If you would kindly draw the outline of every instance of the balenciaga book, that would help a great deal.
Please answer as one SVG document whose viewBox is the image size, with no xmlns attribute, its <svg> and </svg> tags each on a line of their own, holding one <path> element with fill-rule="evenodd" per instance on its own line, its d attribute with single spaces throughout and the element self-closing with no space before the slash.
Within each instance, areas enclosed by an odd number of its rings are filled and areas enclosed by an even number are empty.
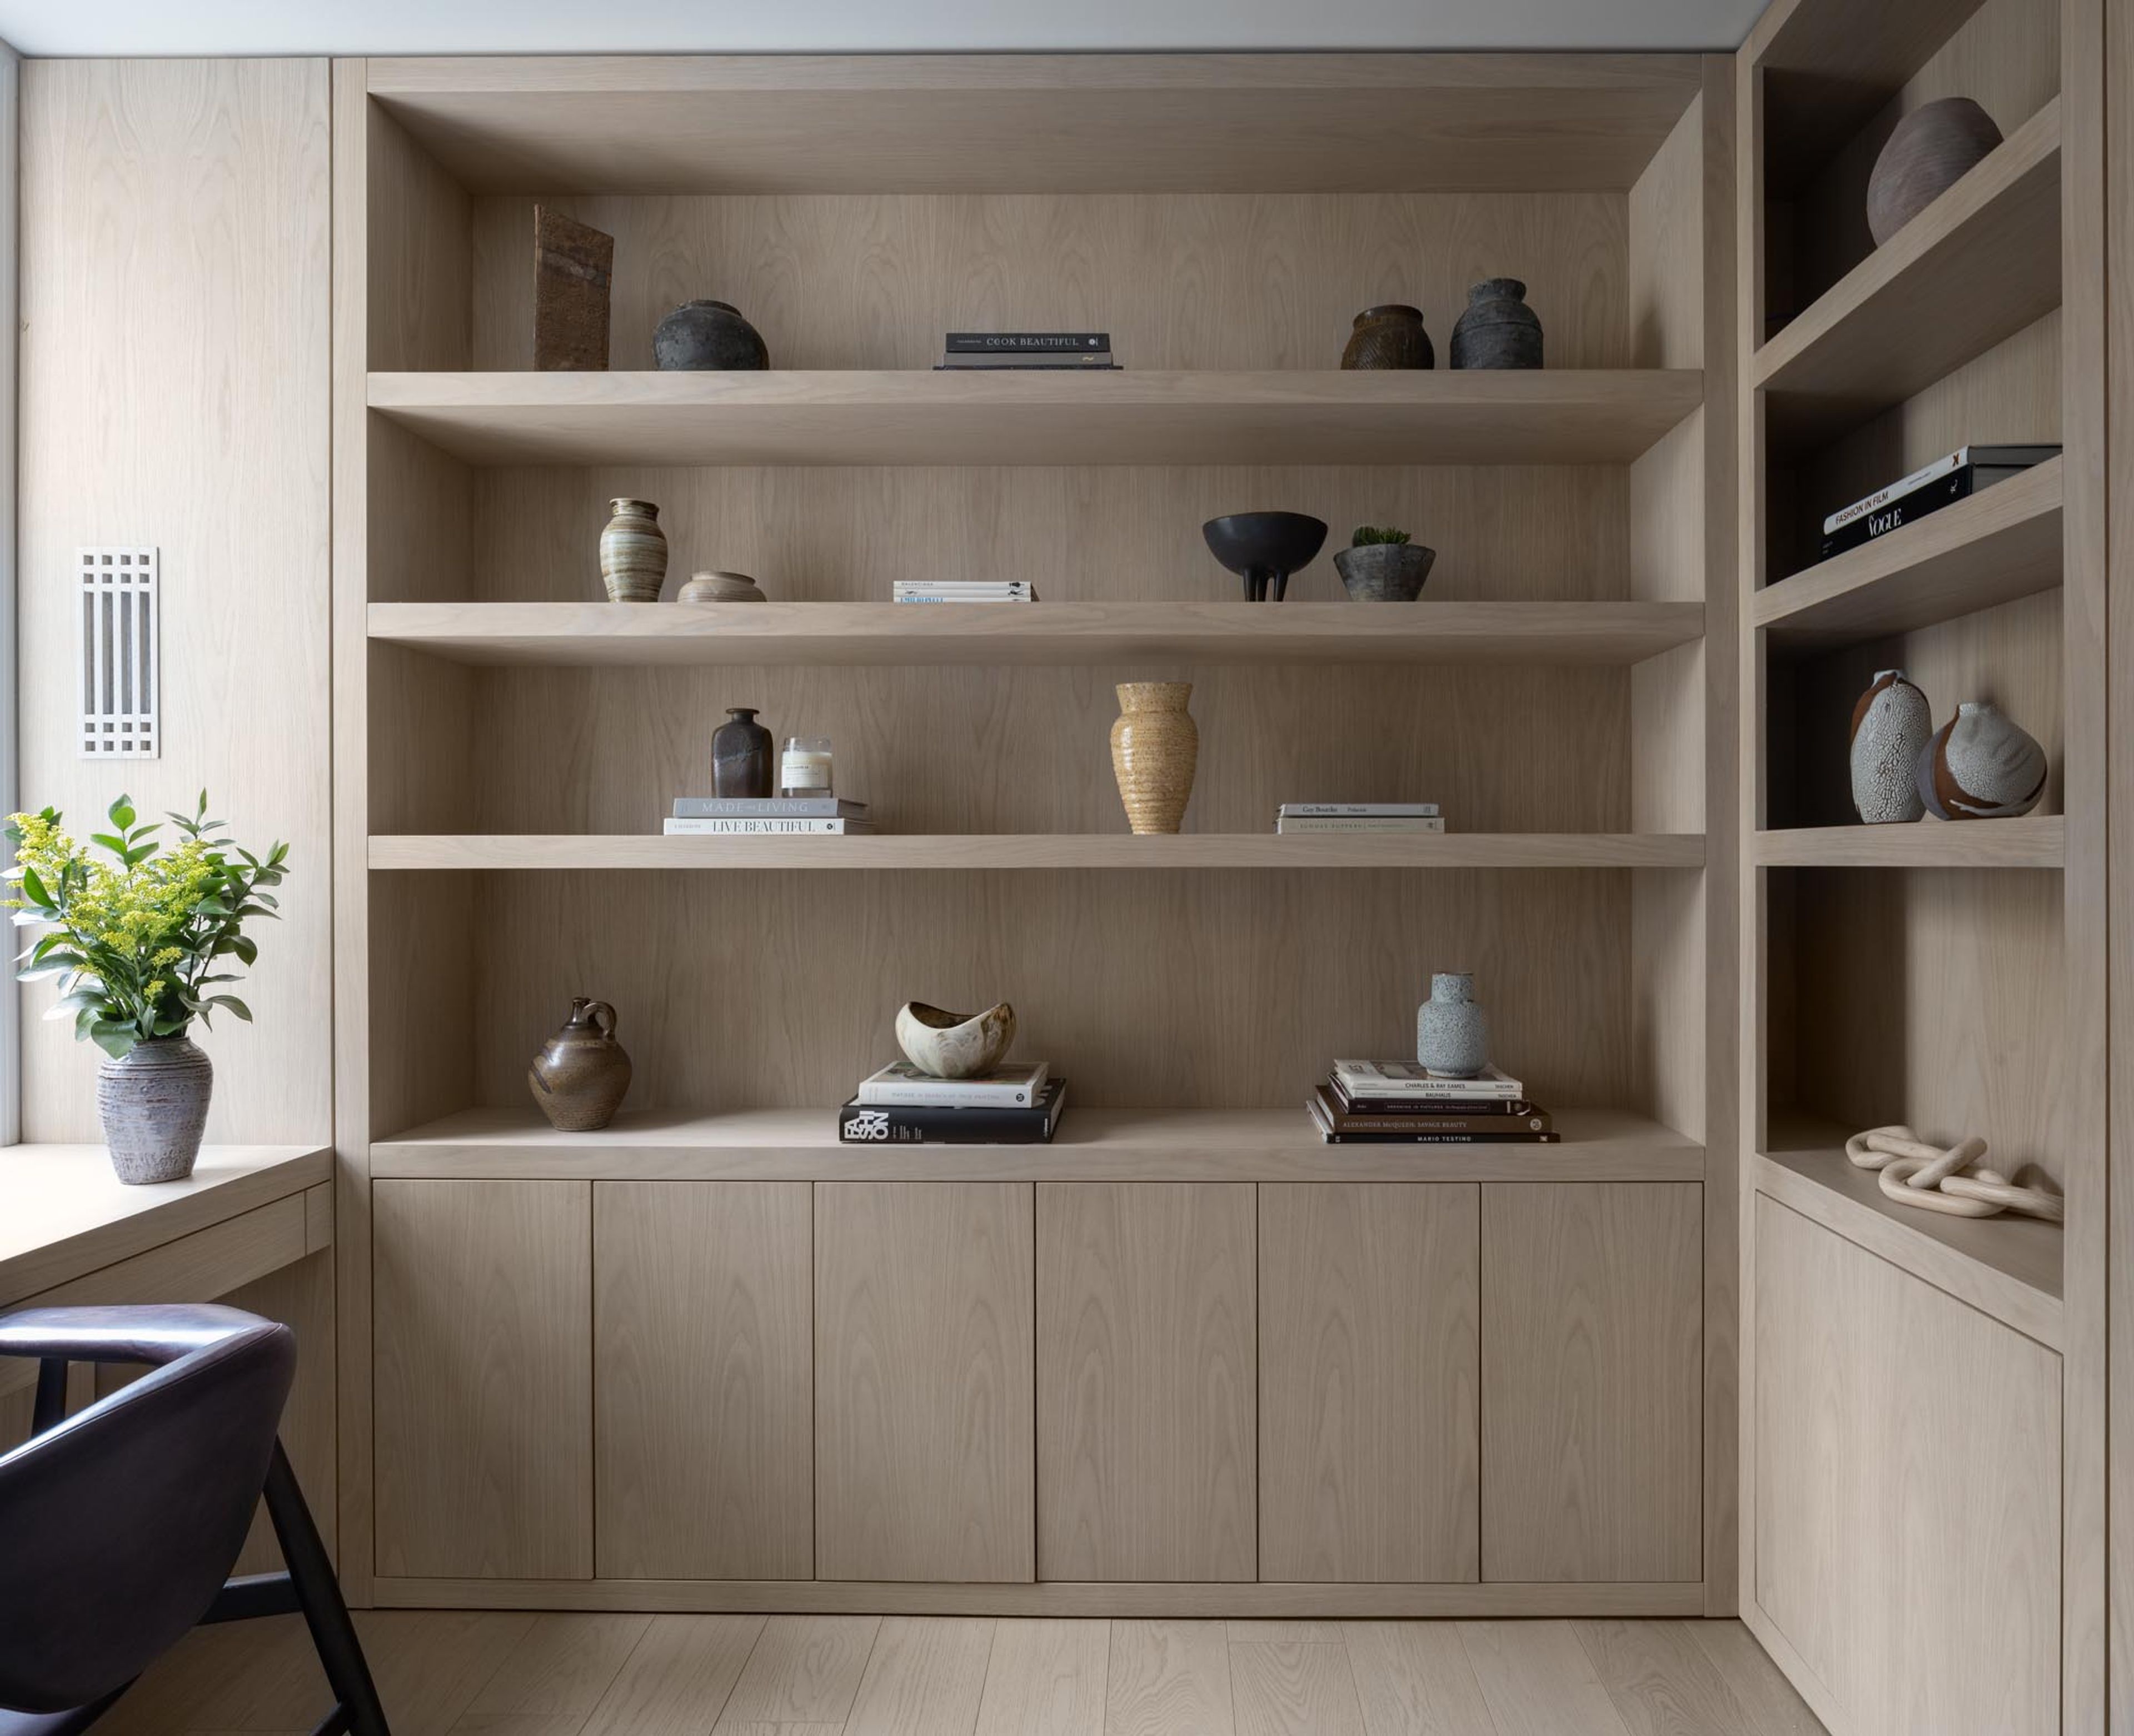
<svg viewBox="0 0 2134 1736">
<path fill-rule="evenodd" d="M 1972 446 L 1962 448 L 1826 518 L 1820 553 L 1826 560 L 1877 538 L 2059 455 L 2059 446 Z"/>
<path fill-rule="evenodd" d="M 829 796 L 734 798 L 708 797 L 678 797 L 674 801 L 673 813 L 676 818 L 741 817 L 817 818 L 864 818 L 868 806 L 865 803 Z"/>
<path fill-rule="evenodd" d="M 1527 1105 L 1518 1116 L 1486 1110 L 1444 1109 L 1427 1105 L 1405 1105 L 1383 1111 L 1360 1111 L 1343 1101 L 1330 1083 L 1322 1083 L 1313 1088 L 1317 1117 L 1337 1133 L 1355 1133 L 1471 1135 L 1506 1138 L 1519 1135 L 1543 1135 L 1552 1131 L 1552 1120 L 1547 1112 Z"/>
<path fill-rule="evenodd" d="M 1528 1145 L 1560 1143 L 1562 1136 L 1553 1131 L 1460 1132 L 1344 1130 L 1333 1121 L 1320 1094 L 1316 1093 L 1306 1102 L 1307 1111 L 1324 1143 L 1391 1144 L 1437 1145 Z"/>
<path fill-rule="evenodd" d="M 1067 1080 L 1052 1077 L 1036 1102 L 1028 1108 L 987 1107 L 950 1107 L 862 1104 L 856 1098 L 839 1110 L 839 1141 L 854 1144 L 932 1143 L 949 1144 L 1030 1144 L 1051 1141 L 1063 1107 Z"/>
<path fill-rule="evenodd" d="M 1285 803 L 1278 805 L 1277 818 L 1438 817 L 1442 811 L 1437 803 Z"/>
<path fill-rule="evenodd" d="M 1332 1076 L 1340 1088 L 1352 1097 L 1371 1099 L 1483 1099 L 1525 1100 L 1523 1084 L 1491 1065 L 1475 1078 L 1460 1078 L 1432 1073 L 1418 1063 L 1406 1061 L 1336 1060 Z"/>
<path fill-rule="evenodd" d="M 1370 833 L 1416 834 L 1442 833 L 1446 829 L 1445 821 L 1440 817 L 1393 816 L 1308 817 L 1286 816 L 1278 817 L 1276 828 L 1277 835 L 1352 835 Z"/>
<path fill-rule="evenodd" d="M 872 832 L 872 825 L 865 820 L 840 817 L 669 817 L 664 822 L 664 833 L 668 836 L 745 836 L 862 835 Z"/>
<path fill-rule="evenodd" d="M 900 1060 L 886 1066 L 860 1083 L 854 1102 L 866 1107 L 900 1106 L 968 1108 L 981 1107 L 1031 1108 L 1043 1092 L 1049 1075 L 1049 1063 L 1019 1064 L 1002 1068 L 976 1078 L 944 1080 L 922 1073 L 907 1061 Z"/>
<path fill-rule="evenodd" d="M 999 332 L 948 332 L 944 338 L 944 352 L 949 355 L 983 354 L 1000 353 L 1047 354 L 1108 352 L 1112 346 L 1108 332 L 1002 331 Z"/>
</svg>

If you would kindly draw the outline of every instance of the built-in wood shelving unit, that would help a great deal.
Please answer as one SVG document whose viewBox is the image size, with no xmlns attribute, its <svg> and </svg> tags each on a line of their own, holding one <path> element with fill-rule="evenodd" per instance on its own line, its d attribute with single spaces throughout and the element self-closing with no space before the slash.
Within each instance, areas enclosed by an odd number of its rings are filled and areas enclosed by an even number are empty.
<svg viewBox="0 0 2134 1736">
<path fill-rule="evenodd" d="M 1895 532 L 1765 587 L 1751 600 L 1750 620 L 1775 652 L 1796 655 L 1926 627 L 2059 586 L 2062 571 L 2064 458 L 2055 458 Z"/>
<path fill-rule="evenodd" d="M 2062 817 L 2049 815 L 2000 819 L 1940 822 L 1929 817 L 1918 822 L 1771 830 L 1755 834 L 1752 860 L 1763 867 L 1856 867 L 2006 869 L 2058 869 L 2064 865 L 2066 827 Z"/>
<path fill-rule="evenodd" d="M 1635 663 L 1702 638 L 1704 607 L 1697 602 L 1434 603 L 1365 609 L 1349 603 L 1287 602 L 1272 609 L 1248 609 L 1229 600 L 1205 603 L 1088 602 L 987 606 L 830 603 L 614 605 L 602 603 L 372 604 L 369 637 L 473 665 L 1045 665 L 1179 661 L 1205 664 L 1359 663 L 1606 666 Z"/>
<path fill-rule="evenodd" d="M 369 404 L 440 449 L 474 464 L 914 465 L 1621 464 L 1638 457 L 1698 407 L 1702 377 L 1692 369 L 1397 372 L 1287 370 L 1233 373 L 1132 369 L 1109 374 L 817 370 L 759 373 L 373 373 Z"/>
</svg>

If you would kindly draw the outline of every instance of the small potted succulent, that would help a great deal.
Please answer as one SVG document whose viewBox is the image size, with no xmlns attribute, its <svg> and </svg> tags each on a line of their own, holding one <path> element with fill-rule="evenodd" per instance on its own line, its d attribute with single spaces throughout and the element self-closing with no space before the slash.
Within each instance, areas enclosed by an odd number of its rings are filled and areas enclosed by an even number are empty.
<svg viewBox="0 0 2134 1736">
<path fill-rule="evenodd" d="M 209 819 L 205 791 L 194 815 L 170 814 L 181 839 L 167 850 L 153 838 L 162 822 L 142 824 L 123 794 L 107 811 L 111 830 L 91 837 L 114 861 L 100 862 L 64 830 L 56 810 L 12 815 L 5 832 L 14 848 L 17 897 L 8 900 L 18 926 L 47 928 L 18 958 L 21 981 L 59 977 L 61 994 L 47 1018 L 73 1017 L 76 1036 L 103 1049 L 96 1098 L 113 1164 L 121 1182 L 142 1184 L 181 1179 L 191 1174 L 202 1138 L 212 1089 L 212 1063 L 187 1035 L 196 1018 L 205 1028 L 217 1009 L 249 1021 L 249 1008 L 220 986 L 239 980 L 223 963 L 253 964 L 258 946 L 242 931 L 247 921 L 277 916 L 273 888 L 285 878 L 287 846 L 278 841 L 263 858 L 230 843 L 220 822 Z"/>
<path fill-rule="evenodd" d="M 1350 599 L 1359 601 L 1411 601 L 1418 597 L 1436 558 L 1435 550 L 1412 542 L 1408 532 L 1390 528 L 1359 527 L 1353 533 L 1351 546 L 1335 553 L 1335 563 Z"/>
</svg>

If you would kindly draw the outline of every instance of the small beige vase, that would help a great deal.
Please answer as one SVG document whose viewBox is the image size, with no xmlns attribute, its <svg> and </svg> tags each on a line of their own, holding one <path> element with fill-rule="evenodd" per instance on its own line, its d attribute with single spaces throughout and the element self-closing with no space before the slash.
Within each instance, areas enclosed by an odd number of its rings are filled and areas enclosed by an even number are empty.
<svg viewBox="0 0 2134 1736">
<path fill-rule="evenodd" d="M 1179 833 L 1190 799 L 1197 763 L 1198 733 L 1186 707 L 1192 689 L 1190 682 L 1137 682 L 1116 687 L 1122 712 L 1111 728 L 1110 742 L 1115 775 L 1132 830 L 1137 834 Z"/>
<path fill-rule="evenodd" d="M 615 602 L 658 602 L 666 574 L 669 554 L 667 539 L 657 523 L 658 507 L 652 502 L 620 497 L 610 502 L 612 516 L 599 539 L 600 567 L 609 600 Z"/>
</svg>

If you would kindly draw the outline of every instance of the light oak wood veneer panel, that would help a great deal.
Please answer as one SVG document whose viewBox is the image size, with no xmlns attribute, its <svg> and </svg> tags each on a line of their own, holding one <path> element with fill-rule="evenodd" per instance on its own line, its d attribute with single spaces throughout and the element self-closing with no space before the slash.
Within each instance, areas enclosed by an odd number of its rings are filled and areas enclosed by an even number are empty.
<svg viewBox="0 0 2134 1736">
<path fill-rule="evenodd" d="M 1255 1578 L 1255 1197 L 1249 1184 L 1041 1184 L 1037 1186 L 1038 1573 L 1050 1580 L 1248 1580 Z"/>
<path fill-rule="evenodd" d="M 1016 1183 L 927 1184 L 835 1183 L 816 1187 L 816 1574 L 824 1580 L 1015 1581 L 1034 1577 L 1034 1261 L 1031 1187 Z"/>
<path fill-rule="evenodd" d="M 2054 1354 L 1771 1201 L 1757 1201 L 1755 1598 L 1844 1714 L 1848 1729 L 1902 1736 L 2040 1736 L 2059 1730 L 2061 1362 Z M 1955 1489 L 1924 1471 L 1962 1441 L 1965 1469 Z"/>
<path fill-rule="evenodd" d="M 1272 1581 L 1474 1581 L 1480 1574 L 1479 1416 L 1480 1188 L 1470 1185 L 1332 1184 L 1260 1187 L 1259 1543 L 1261 1577 Z"/>
<path fill-rule="evenodd" d="M 593 1573 L 591 1183 L 571 1182 L 384 1181 L 373 1184 L 377 1570 L 381 1575 L 586 1578 Z"/>
<path fill-rule="evenodd" d="M 1482 1574 L 1486 1580 L 1697 1580 L 1702 1567 L 1702 1196 L 1698 1185 L 1683 1184 L 1485 1185 L 1482 1202 Z"/>
<path fill-rule="evenodd" d="M 593 1191 L 594 1328 L 596 1565 L 604 1578 L 807 1579 L 813 1576 L 813 1196 L 807 1183 L 598 1183 Z"/>
</svg>

